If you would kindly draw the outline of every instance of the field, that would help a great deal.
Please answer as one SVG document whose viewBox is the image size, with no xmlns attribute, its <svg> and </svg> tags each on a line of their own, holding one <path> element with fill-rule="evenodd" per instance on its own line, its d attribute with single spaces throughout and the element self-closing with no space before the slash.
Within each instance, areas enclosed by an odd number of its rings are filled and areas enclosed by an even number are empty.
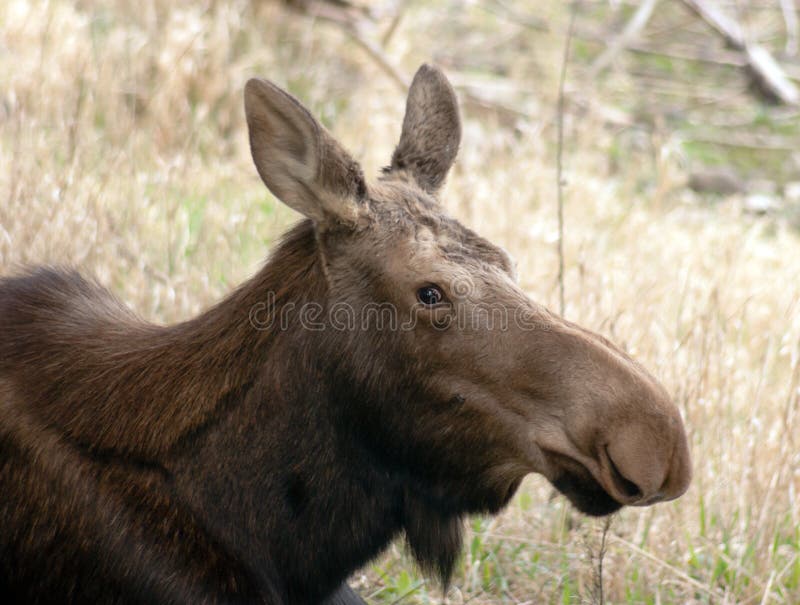
<svg viewBox="0 0 800 605">
<path fill-rule="evenodd" d="M 436 60 L 450 75 L 465 103 L 462 147 L 444 197 L 449 212 L 514 255 L 526 291 L 556 311 L 559 306 L 556 173 L 559 75 L 569 17 L 567 2 L 526 2 L 408 2 L 389 37 L 390 15 L 378 15 L 356 35 L 327 18 L 302 16 L 276 2 L 131 0 L 7 0 L 0 10 L 0 275 L 33 263 L 69 264 L 94 275 L 145 318 L 169 323 L 195 315 L 257 269 L 276 239 L 298 216 L 269 195 L 251 165 L 242 106 L 242 85 L 255 74 L 270 78 L 301 98 L 373 175 L 388 161 L 400 131 L 405 95 L 389 72 L 408 78 L 422 61 Z M 790 200 L 791 182 L 800 180 L 800 113 L 764 103 L 735 67 L 680 61 L 655 53 L 623 53 L 601 74 L 590 78 L 592 60 L 604 49 L 597 36 L 621 29 L 633 9 L 624 3 L 592 3 L 581 14 L 571 48 L 564 116 L 565 315 L 620 343 L 661 378 L 678 403 L 688 426 L 694 462 L 694 484 L 681 500 L 645 509 L 625 509 L 609 524 L 582 518 L 539 477 L 530 477 L 502 516 L 471 519 L 467 547 L 447 597 L 449 603 L 685 603 L 800 604 L 800 202 Z M 351 581 L 374 604 L 442 602 L 440 588 L 419 574 L 400 541 Z M 752 214 L 746 194 L 700 194 L 686 187 L 691 172 L 721 165 L 729 167 L 780 204 L 766 213 Z M 664 2 L 647 30 L 677 38 L 714 37 L 688 12 Z M 775 27 L 774 17 L 754 10 L 752 26 Z M 373 40 L 381 52 L 368 52 L 364 40 Z"/>
</svg>

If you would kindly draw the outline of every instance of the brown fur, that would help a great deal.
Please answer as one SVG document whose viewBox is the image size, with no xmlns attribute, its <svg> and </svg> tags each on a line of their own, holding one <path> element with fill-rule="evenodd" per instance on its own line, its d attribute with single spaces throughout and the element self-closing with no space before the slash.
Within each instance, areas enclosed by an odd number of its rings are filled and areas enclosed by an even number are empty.
<svg viewBox="0 0 800 605">
<path fill-rule="evenodd" d="M 13 602 L 47 602 L 57 593 L 63 602 L 156 603 L 246 602 L 345 605 L 362 602 L 342 582 L 402 532 L 421 566 L 447 580 L 460 551 L 462 516 L 502 509 L 527 473 L 540 472 L 587 514 L 607 514 L 625 504 L 642 505 L 680 496 L 692 475 L 681 417 L 656 379 L 607 340 L 557 317 L 528 298 L 517 286 L 509 254 L 442 213 L 436 198 L 457 150 L 461 133 L 454 93 L 440 70 L 423 65 L 412 83 L 401 139 L 390 166 L 376 183 L 366 184 L 360 168 L 298 101 L 266 81 L 251 80 L 244 93 L 254 161 L 265 183 L 283 201 L 310 217 L 289 233 L 260 272 L 223 301 L 195 319 L 163 328 L 140 320 L 106 290 L 72 272 L 44 268 L 0 281 L 0 520 L 0 598 Z M 433 284 L 444 293 L 442 304 L 427 306 L 417 301 L 418 291 Z"/>
</svg>

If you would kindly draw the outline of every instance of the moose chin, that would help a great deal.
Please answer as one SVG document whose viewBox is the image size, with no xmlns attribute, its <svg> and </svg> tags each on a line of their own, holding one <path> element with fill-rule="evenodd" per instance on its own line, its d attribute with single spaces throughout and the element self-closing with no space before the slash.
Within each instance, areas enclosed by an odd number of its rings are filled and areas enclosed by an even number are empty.
<svg viewBox="0 0 800 605">
<path fill-rule="evenodd" d="M 506 505 L 527 473 L 542 474 L 586 515 L 606 515 L 625 505 L 642 506 L 679 497 L 690 485 L 691 463 L 681 415 L 660 383 L 627 354 L 601 336 L 551 313 L 521 290 L 511 256 L 446 214 L 439 196 L 460 144 L 461 130 L 456 95 L 440 69 L 423 64 L 410 87 L 399 142 L 383 173 L 368 182 L 359 165 L 298 100 L 266 80 L 251 79 L 243 91 L 251 151 L 257 172 L 274 196 L 306 218 L 287 233 L 257 274 L 203 314 L 176 325 L 157 326 L 141 320 L 104 288 L 72 270 L 44 267 L 0 280 L 0 599 L 7 603 L 238 603 L 351 605 L 364 602 L 346 585 L 347 577 L 402 535 L 422 568 L 447 582 L 461 550 L 463 517 L 475 513 L 496 512 Z"/>
</svg>

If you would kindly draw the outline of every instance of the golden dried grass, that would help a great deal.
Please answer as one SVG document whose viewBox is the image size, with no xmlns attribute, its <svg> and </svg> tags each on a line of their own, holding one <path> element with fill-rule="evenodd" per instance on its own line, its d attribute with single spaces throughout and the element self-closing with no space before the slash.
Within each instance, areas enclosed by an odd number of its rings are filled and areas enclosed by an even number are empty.
<svg viewBox="0 0 800 605">
<path fill-rule="evenodd" d="M 399 131 L 404 101 L 394 84 L 342 33 L 326 25 L 285 13 L 279 6 L 238 0 L 194 3 L 159 0 L 9 1 L 0 6 L 0 249 L 0 272 L 6 274 L 32 263 L 70 264 L 97 276 L 143 316 L 163 323 L 187 317 L 214 301 L 258 267 L 271 243 L 296 217 L 266 193 L 249 161 L 240 92 L 247 77 L 261 74 L 287 86 L 324 119 L 373 174 L 388 158 Z M 668 132 L 645 135 L 639 151 L 624 154 L 610 171 L 608 157 L 619 138 L 590 111 L 567 114 L 566 262 L 567 316 L 613 337 L 658 374 L 675 395 L 689 425 L 696 475 L 690 491 L 675 503 L 621 513 L 612 527 L 605 559 L 605 594 L 611 603 L 800 603 L 800 422 L 798 418 L 800 338 L 800 240 L 783 222 L 746 217 L 736 203 L 705 207 L 681 190 L 682 156 Z M 411 6 L 386 52 L 409 74 L 421 61 L 442 55 L 465 74 L 476 57 L 494 57 L 504 68 L 516 99 L 532 116 L 511 130 L 490 113 L 467 113 L 463 147 L 445 197 L 452 213 L 511 251 L 519 262 L 523 286 L 546 305 L 557 306 L 553 102 L 564 12 L 560 3 L 542 7 L 554 33 L 534 33 L 472 6 L 452 18 L 452 5 Z M 508 511 L 497 518 L 472 521 L 468 549 L 450 596 L 451 602 L 574 603 L 593 600 L 599 525 L 579 517 L 538 478 L 529 479 Z M 397 544 L 387 555 L 353 579 L 374 602 L 426 602 L 439 598 L 437 589 L 421 579 Z"/>
</svg>

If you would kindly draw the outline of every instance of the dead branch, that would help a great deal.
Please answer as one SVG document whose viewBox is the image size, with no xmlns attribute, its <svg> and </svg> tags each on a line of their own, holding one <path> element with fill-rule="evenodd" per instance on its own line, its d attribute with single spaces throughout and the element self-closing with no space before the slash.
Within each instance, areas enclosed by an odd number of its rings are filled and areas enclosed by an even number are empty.
<svg viewBox="0 0 800 605">
<path fill-rule="evenodd" d="M 386 56 L 380 46 L 362 34 L 358 26 L 351 23 L 342 26 L 342 28 L 349 38 L 364 50 L 367 54 L 398 86 L 404 92 L 409 86 L 411 80 L 400 71 Z"/>
<path fill-rule="evenodd" d="M 724 13 L 717 5 L 706 0 L 682 0 L 684 4 L 692 10 L 715 30 L 726 42 L 730 46 L 743 52 L 747 60 L 748 67 L 762 91 L 772 98 L 788 105 L 800 105 L 800 91 L 788 77 L 773 56 L 762 46 L 756 43 L 748 42 L 739 24 Z"/>
<path fill-rule="evenodd" d="M 613 40 L 594 62 L 589 69 L 589 74 L 590 78 L 594 79 L 608 67 L 613 62 L 617 55 L 629 45 L 638 35 L 646 25 L 650 19 L 659 0 L 644 0 L 639 6 L 632 17 L 628 22 L 620 35 Z"/>
<path fill-rule="evenodd" d="M 797 87 L 787 76 L 775 59 L 762 45 L 752 44 L 747 46 L 746 52 L 750 68 L 755 74 L 758 82 L 762 89 L 766 89 L 771 95 L 787 105 L 800 105 L 800 91 Z"/>
</svg>

